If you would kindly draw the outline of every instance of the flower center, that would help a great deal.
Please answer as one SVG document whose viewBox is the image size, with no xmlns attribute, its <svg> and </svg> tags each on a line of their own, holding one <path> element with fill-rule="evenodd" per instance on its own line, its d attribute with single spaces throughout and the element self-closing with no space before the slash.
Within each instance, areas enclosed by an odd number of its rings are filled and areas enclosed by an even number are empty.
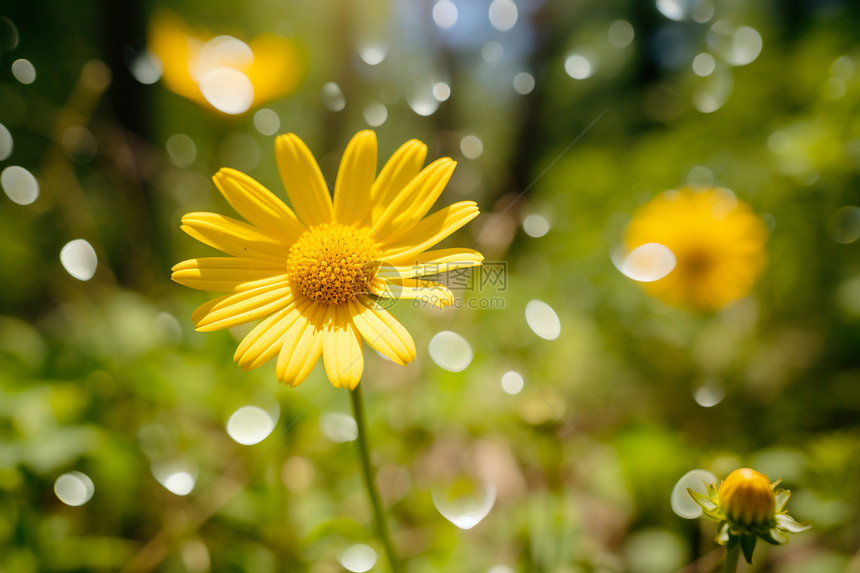
<svg viewBox="0 0 860 573">
<path fill-rule="evenodd" d="M 287 261 L 287 274 L 303 294 L 317 302 L 328 304 L 341 304 L 354 299 L 357 295 L 371 292 L 370 284 L 378 268 L 379 249 L 369 235 L 369 231 L 359 230 L 336 223 L 328 223 L 309 228 L 290 249 Z"/>
</svg>

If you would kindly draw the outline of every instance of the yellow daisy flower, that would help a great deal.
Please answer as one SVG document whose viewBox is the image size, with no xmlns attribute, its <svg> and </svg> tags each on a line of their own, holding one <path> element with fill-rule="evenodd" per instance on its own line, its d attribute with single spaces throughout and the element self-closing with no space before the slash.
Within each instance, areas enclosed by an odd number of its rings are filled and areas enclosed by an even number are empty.
<svg viewBox="0 0 860 573">
<path fill-rule="evenodd" d="M 640 283 L 647 292 L 669 304 L 707 311 L 715 311 L 747 295 L 764 268 L 766 260 L 765 248 L 768 232 L 764 222 L 730 192 L 724 189 L 710 189 L 698 191 L 684 189 L 662 193 L 635 212 L 625 234 L 625 247 L 631 251 L 645 244 L 656 243 L 668 248 L 675 257 L 675 268 L 658 281 Z"/>
<path fill-rule="evenodd" d="M 415 358 L 415 345 L 408 331 L 383 307 L 386 300 L 417 299 L 443 307 L 453 303 L 453 293 L 442 284 L 420 279 L 440 271 L 481 265 L 482 254 L 463 248 L 428 250 L 479 214 L 475 201 L 460 201 L 425 217 L 451 177 L 456 164 L 451 158 L 441 158 L 422 169 L 428 148 L 415 139 L 398 148 L 377 176 L 377 140 L 373 131 L 362 131 L 355 135 L 346 148 L 336 180 L 333 200 L 317 164 L 306 145 L 293 133 L 277 137 L 275 145 L 277 163 L 292 209 L 259 183 L 243 173 L 224 167 L 213 178 L 217 188 L 247 223 L 215 213 L 189 213 L 182 218 L 182 229 L 194 238 L 231 256 L 190 259 L 173 266 L 172 280 L 191 288 L 228 293 L 200 306 L 191 316 L 198 331 L 213 331 L 263 319 L 241 342 L 233 358 L 244 371 L 255 368 L 277 356 L 277 379 L 294 387 L 307 377 L 321 354 L 328 379 L 337 387 L 354 389 L 363 373 L 362 337 L 370 347 L 402 365 Z"/>
<path fill-rule="evenodd" d="M 238 114 L 295 90 L 303 74 L 303 66 L 295 44 L 288 39 L 271 34 L 261 35 L 246 43 L 235 37 L 224 35 L 217 36 L 205 31 L 191 31 L 179 16 L 166 10 L 157 13 L 150 22 L 148 33 L 148 50 L 159 59 L 163 69 L 162 81 L 169 90 L 197 103 L 228 114 Z"/>
</svg>

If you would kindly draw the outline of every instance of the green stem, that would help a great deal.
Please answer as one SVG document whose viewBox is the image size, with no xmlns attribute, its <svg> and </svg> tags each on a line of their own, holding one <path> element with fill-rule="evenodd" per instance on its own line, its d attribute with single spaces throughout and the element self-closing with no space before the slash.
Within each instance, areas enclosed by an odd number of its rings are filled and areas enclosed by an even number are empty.
<svg viewBox="0 0 860 573">
<path fill-rule="evenodd" d="M 740 543 L 738 542 L 727 548 L 727 553 L 723 569 L 723 573 L 734 573 L 736 572 L 741 550 Z"/>
<path fill-rule="evenodd" d="M 354 390 L 350 392 L 353 410 L 358 430 L 358 437 L 357 441 L 364 478 L 365 485 L 374 513 L 377 533 L 386 553 L 392 573 L 400 573 L 401 568 L 392 543 L 379 495 L 373 476 L 373 470 L 370 462 L 363 402 L 360 383 Z"/>
</svg>

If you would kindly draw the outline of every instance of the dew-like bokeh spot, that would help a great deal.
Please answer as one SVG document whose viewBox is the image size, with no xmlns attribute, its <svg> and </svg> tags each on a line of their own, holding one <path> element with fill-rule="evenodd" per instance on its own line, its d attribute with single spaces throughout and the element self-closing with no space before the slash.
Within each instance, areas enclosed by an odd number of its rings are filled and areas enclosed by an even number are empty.
<svg viewBox="0 0 860 573">
<path fill-rule="evenodd" d="M 547 340 L 555 340 L 560 336 L 561 328 L 560 320 L 554 309 L 548 304 L 540 300 L 535 299 L 528 302 L 525 311 L 525 317 L 528 325 L 537 336 Z"/>
<path fill-rule="evenodd" d="M 373 548 L 365 544 L 356 544 L 347 548 L 339 557 L 339 561 L 342 566 L 349 571 L 355 573 L 363 573 L 369 571 L 376 564 L 377 558 L 377 553 Z"/>
<path fill-rule="evenodd" d="M 321 93 L 321 98 L 324 106 L 330 111 L 337 112 L 341 111 L 345 108 L 346 102 L 344 95 L 339 85 L 334 82 L 327 82 L 322 86 Z"/>
<path fill-rule="evenodd" d="M 181 560 L 188 573 L 205 573 L 211 570 L 211 560 L 208 548 L 200 539 L 192 539 L 182 543 L 179 552 Z"/>
<path fill-rule="evenodd" d="M 239 407 L 229 418 L 226 425 L 226 430 L 229 436 L 239 444 L 250 445 L 259 443 L 271 434 L 275 427 L 277 419 L 264 409 L 253 405 Z"/>
<path fill-rule="evenodd" d="M 701 77 L 709 76 L 716 69 L 716 60 L 710 53 L 700 53 L 693 59 L 692 68 L 695 74 Z"/>
<path fill-rule="evenodd" d="M 493 483 L 470 476 L 460 476 L 447 483 L 438 484 L 431 489 L 432 500 L 439 513 L 460 529 L 471 529 L 483 520 L 489 513 L 495 504 L 496 496 L 496 489 Z"/>
<path fill-rule="evenodd" d="M 191 67 L 191 74 L 198 82 L 211 71 L 217 68 L 230 68 L 237 71 L 246 68 L 253 63 L 254 55 L 249 45 L 235 37 L 227 35 L 219 35 L 208 41 L 202 46 L 198 55 Z"/>
<path fill-rule="evenodd" d="M 253 119 L 255 127 L 260 134 L 270 136 L 276 134 L 280 128 L 281 123 L 279 115 L 274 110 L 267 108 L 262 108 L 255 113 Z"/>
<path fill-rule="evenodd" d="M 142 84 L 146 85 L 153 84 L 160 79 L 163 73 L 163 66 L 160 60 L 152 53 L 148 51 L 144 51 L 137 55 L 131 62 L 129 66 L 129 71 L 136 80 Z"/>
<path fill-rule="evenodd" d="M 702 469 L 694 469 L 683 475 L 676 483 L 671 493 L 670 500 L 672 510 L 679 516 L 688 519 L 693 519 L 702 515 L 702 509 L 693 499 L 687 491 L 688 488 L 699 493 L 705 494 L 705 483 L 716 483 L 716 478 L 712 473 Z"/>
<path fill-rule="evenodd" d="M 14 142 L 11 133 L 6 126 L 0 123 L 0 161 L 6 160 L 11 154 L 14 148 Z"/>
<path fill-rule="evenodd" d="M 534 90 L 535 84 L 535 79 L 532 74 L 525 72 L 520 72 L 514 76 L 513 83 L 514 90 L 521 95 L 525 95 L 530 93 Z"/>
<path fill-rule="evenodd" d="M 465 135 L 460 142 L 460 149 L 464 156 L 469 159 L 478 159 L 483 153 L 484 148 L 481 139 L 474 135 Z"/>
<path fill-rule="evenodd" d="M 714 16 L 716 12 L 716 6 L 709 0 L 698 0 L 692 5 L 691 16 L 694 21 L 698 23 L 705 23 L 711 20 Z"/>
<path fill-rule="evenodd" d="M 701 406 L 707 408 L 715 406 L 721 402 L 725 396 L 725 390 L 718 381 L 710 380 L 693 389 L 693 397 L 696 403 Z"/>
<path fill-rule="evenodd" d="M 243 113 L 249 109 L 253 103 L 254 97 L 254 88 L 249 78 L 242 72 L 233 68 L 225 67 L 218 67 L 207 72 L 199 79 L 198 84 L 201 92 L 204 97 L 213 107 L 225 113 L 234 115 Z"/>
<path fill-rule="evenodd" d="M 712 170 L 705 166 L 699 165 L 691 168 L 687 175 L 687 184 L 693 187 L 713 187 L 714 181 L 714 175 Z"/>
<path fill-rule="evenodd" d="M 509 394 L 517 394 L 522 391 L 524 384 L 524 380 L 521 374 L 514 371 L 508 371 L 501 376 L 501 386 L 504 391 Z"/>
<path fill-rule="evenodd" d="M 20 37 L 16 26 L 10 19 L 4 16 L 0 16 L 0 49 L 10 51 L 15 49 L 18 45 Z"/>
<path fill-rule="evenodd" d="M 677 262 L 674 253 L 667 247 L 658 243 L 647 243 L 637 247 L 625 255 L 612 258 L 620 272 L 629 278 L 639 282 L 651 282 L 659 280 L 668 275 L 675 267 Z"/>
<path fill-rule="evenodd" d="M 458 17 L 458 10 L 455 4 L 449 0 L 441 0 L 435 4 L 432 10 L 432 17 L 437 26 L 444 29 L 452 28 L 457 23 Z"/>
<path fill-rule="evenodd" d="M 580 80 L 589 78 L 594 72 L 594 68 L 590 59 L 581 54 L 573 53 L 566 58 L 564 66 L 566 72 L 571 78 Z"/>
<path fill-rule="evenodd" d="M 451 94 L 451 88 L 447 83 L 443 82 L 436 82 L 433 86 L 432 90 L 434 98 L 441 102 L 447 101 Z"/>
<path fill-rule="evenodd" d="M 610 25 L 608 31 L 608 38 L 610 45 L 617 49 L 621 49 L 630 45 L 633 41 L 635 34 L 634 28 L 631 23 L 625 20 L 615 20 Z"/>
<path fill-rule="evenodd" d="M 0 174 L 0 185 L 9 199 L 20 205 L 28 205 L 33 203 L 39 197 L 40 191 L 39 183 L 33 174 L 25 168 L 13 165 L 5 168 Z"/>
<path fill-rule="evenodd" d="M 388 117 L 388 112 L 387 108 L 384 104 L 377 102 L 366 105 L 363 111 L 364 118 L 367 124 L 372 127 L 378 127 L 385 123 Z"/>
<path fill-rule="evenodd" d="M 484 61 L 490 64 L 494 64 L 500 62 L 504 55 L 504 47 L 497 41 L 493 40 L 485 43 L 482 47 L 481 54 Z"/>
<path fill-rule="evenodd" d="M 185 168 L 193 164 L 196 158 L 197 150 L 195 143 L 190 137 L 184 134 L 174 134 L 166 141 L 166 149 L 172 163 L 178 167 Z"/>
<path fill-rule="evenodd" d="M 488 14 L 491 25 L 497 30 L 503 32 L 510 30 L 514 27 L 518 19 L 518 10 L 516 4 L 511 0 L 493 0 L 489 7 Z"/>
<path fill-rule="evenodd" d="M 487 573 L 515 573 L 515 571 L 512 567 L 505 565 L 495 565 L 489 569 Z"/>
<path fill-rule="evenodd" d="M 70 275 L 79 280 L 84 281 L 90 280 L 94 275 L 97 269 L 98 263 L 96 252 L 89 242 L 84 239 L 75 239 L 63 246 L 60 252 L 60 260 L 63 267 Z"/>
<path fill-rule="evenodd" d="M 14 77 L 21 83 L 26 85 L 31 84 L 35 81 L 37 76 L 35 67 L 28 59 L 16 59 L 11 66 L 11 70 Z"/>
<path fill-rule="evenodd" d="M 375 66 L 381 63 L 387 55 L 388 49 L 386 45 L 381 43 L 370 43 L 359 46 L 358 51 L 359 56 L 367 65 Z"/>
<path fill-rule="evenodd" d="M 179 471 L 171 474 L 166 477 L 163 483 L 164 487 L 176 495 L 183 496 L 187 495 L 192 492 L 195 485 L 195 479 L 190 473 L 183 471 Z"/>
<path fill-rule="evenodd" d="M 159 483 L 166 489 L 175 495 L 180 496 L 185 496 L 189 494 L 193 491 L 196 484 L 197 468 L 191 463 L 183 459 L 175 459 L 173 460 L 163 461 L 153 464 L 151 469 L 154 476 Z"/>
<path fill-rule="evenodd" d="M 473 357 L 473 352 L 471 346 L 465 338 L 455 332 L 449 331 L 442 331 L 433 336 L 428 345 L 428 352 L 431 358 L 437 365 L 446 370 L 453 372 L 459 372 L 465 370 L 471 362 Z"/>
<path fill-rule="evenodd" d="M 61 475 L 55 480 L 54 491 L 59 500 L 69 506 L 80 506 L 88 502 L 92 497 L 94 493 L 94 485 L 92 481 L 86 474 L 76 471 L 72 471 Z"/>
<path fill-rule="evenodd" d="M 860 237 L 860 207 L 852 205 L 847 205 L 836 210 L 829 218 L 827 225 L 830 236 L 835 242 L 842 244 L 850 244 L 856 242 Z"/>
<path fill-rule="evenodd" d="M 544 236 L 550 231 L 550 222 L 542 215 L 533 213 L 528 215 L 523 220 L 522 225 L 525 233 L 534 238 L 539 238 Z"/>
<path fill-rule="evenodd" d="M 343 443 L 353 441 L 358 438 L 358 429 L 357 424 L 354 418 L 346 414 L 336 413 L 325 413 L 320 416 L 319 421 L 320 430 L 331 441 L 337 443 Z"/>
<path fill-rule="evenodd" d="M 439 106 L 439 102 L 432 94 L 432 90 L 429 91 L 431 92 L 426 94 L 422 92 L 415 94 L 408 99 L 408 104 L 413 111 L 418 115 L 426 117 L 435 113 Z"/>
<path fill-rule="evenodd" d="M 751 63 L 757 59 L 763 47 L 763 41 L 759 32 L 753 28 L 745 26 L 735 28 L 733 24 L 727 20 L 720 20 L 712 25 L 707 32 L 706 41 L 711 50 L 728 63 L 734 66 L 743 66 Z"/>
</svg>

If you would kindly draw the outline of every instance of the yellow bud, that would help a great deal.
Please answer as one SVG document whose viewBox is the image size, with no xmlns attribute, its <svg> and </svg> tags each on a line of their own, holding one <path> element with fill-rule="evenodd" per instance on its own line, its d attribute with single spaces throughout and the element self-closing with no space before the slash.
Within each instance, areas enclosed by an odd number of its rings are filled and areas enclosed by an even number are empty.
<svg viewBox="0 0 860 573">
<path fill-rule="evenodd" d="M 750 468 L 741 468 L 731 473 L 721 484 L 718 493 L 720 505 L 730 519 L 740 524 L 748 526 L 754 526 L 768 523 L 774 517 L 776 509 L 775 496 L 769 480 L 767 476 Z"/>
</svg>

